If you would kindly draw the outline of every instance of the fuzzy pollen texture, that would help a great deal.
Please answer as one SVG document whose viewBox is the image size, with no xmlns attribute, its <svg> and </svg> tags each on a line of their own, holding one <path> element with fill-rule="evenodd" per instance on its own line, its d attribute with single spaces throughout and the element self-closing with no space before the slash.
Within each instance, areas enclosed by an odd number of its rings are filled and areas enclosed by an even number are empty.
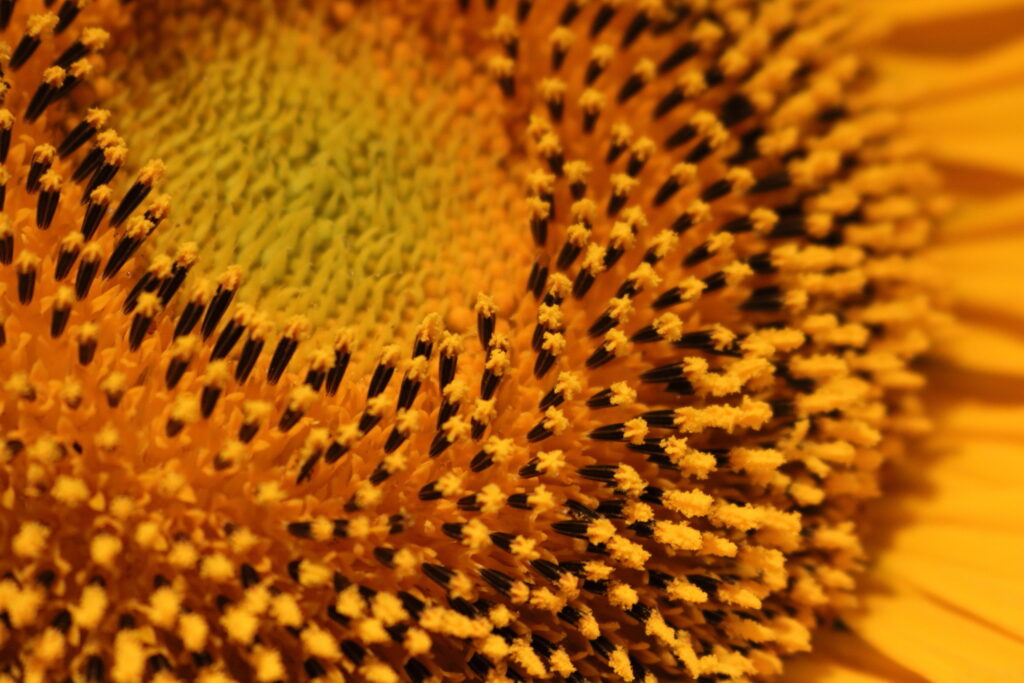
<svg viewBox="0 0 1024 683">
<path fill-rule="evenodd" d="M 115 115 L 95 104 L 116 89 L 103 70 L 129 67 L 118 50 L 129 11 L 114 2 L 0 2 L 4 93 L 0 121 L 0 681 L 301 681 L 748 680 L 778 677 L 787 655 L 810 649 L 812 633 L 854 600 L 855 577 L 865 563 L 858 517 L 864 501 L 878 495 L 880 471 L 926 423 L 917 398 L 923 380 L 912 364 L 928 346 L 929 293 L 914 257 L 933 225 L 932 175 L 870 95 L 870 71 L 856 58 L 857 24 L 841 4 L 825 1 L 495 0 L 335 3 L 323 21 L 400 37 L 440 77 L 401 106 L 455 97 L 456 119 L 471 122 L 483 112 L 507 140 L 481 153 L 448 147 L 421 157 L 431 164 L 494 162 L 482 178 L 516 186 L 514 197 L 462 198 L 442 225 L 419 226 L 424 245 L 402 267 L 457 274 L 413 301 L 409 332 L 382 337 L 377 312 L 346 327 L 281 302 L 273 283 L 337 294 L 317 268 L 295 280 L 255 256 L 206 271 L 207 243 L 217 257 L 281 239 L 280 226 L 213 237 L 218 222 L 185 187 L 184 212 L 163 191 L 184 153 L 170 148 L 164 161 L 135 154 Z M 254 43 L 251 67 L 269 68 L 275 49 L 320 55 L 281 23 L 279 44 Z M 335 242 L 316 225 L 329 263 L 361 263 L 360 240 Z M 159 128 L 183 149 L 209 141 L 201 135 Z M 407 305 L 391 291 L 359 311 Z M 364 210 L 336 204 L 325 187 L 330 220 Z M 375 216 L 400 233 L 397 201 Z M 232 184 L 245 212 L 260 194 Z M 214 47 L 217 21 L 192 26 Z M 151 122 L 143 96 L 126 120 Z M 314 216 L 301 191 L 300 208 L 265 215 Z M 353 275 L 352 287 L 370 293 L 372 274 Z M 438 169 L 459 187 L 464 169 Z M 238 5 L 285 12 L 270 2 Z M 428 201 L 416 216 L 439 216 Z M 363 120 L 360 134 L 384 136 Z M 261 179 L 285 182 L 278 167 Z"/>
</svg>

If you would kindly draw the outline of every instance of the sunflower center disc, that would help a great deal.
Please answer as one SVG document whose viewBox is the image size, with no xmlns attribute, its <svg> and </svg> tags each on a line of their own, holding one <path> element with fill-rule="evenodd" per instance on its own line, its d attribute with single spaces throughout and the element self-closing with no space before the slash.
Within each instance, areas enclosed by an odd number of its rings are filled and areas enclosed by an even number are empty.
<svg viewBox="0 0 1024 683">
<path fill-rule="evenodd" d="M 473 90 L 484 91 L 487 76 L 466 79 L 470 64 L 446 53 L 453 46 L 437 45 L 368 10 L 342 25 L 329 17 L 298 17 L 269 25 L 251 17 L 207 11 L 156 15 L 149 23 L 159 27 L 160 40 L 141 40 L 124 77 L 131 83 L 116 106 L 120 128 L 142 158 L 162 157 L 169 170 L 166 190 L 175 198 L 174 214 L 189 219 L 160 232 L 158 250 L 189 239 L 204 245 L 201 268 L 212 277 L 234 262 L 246 273 L 239 297 L 265 310 L 305 314 L 316 327 L 334 320 L 361 328 L 365 334 L 394 334 L 432 310 L 447 315 L 450 326 L 463 329 L 471 319 L 466 310 L 477 290 L 487 289 L 495 271 L 479 269 L 480 258 L 489 255 L 517 190 L 503 169 L 510 146 L 495 109 Z"/>
</svg>

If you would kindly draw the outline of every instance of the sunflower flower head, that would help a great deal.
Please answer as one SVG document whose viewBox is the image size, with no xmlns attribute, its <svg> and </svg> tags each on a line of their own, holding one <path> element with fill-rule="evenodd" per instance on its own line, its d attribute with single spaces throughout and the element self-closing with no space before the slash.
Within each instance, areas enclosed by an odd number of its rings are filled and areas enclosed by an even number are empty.
<svg viewBox="0 0 1024 683">
<path fill-rule="evenodd" d="M 88 681 L 479 680 L 748 680 L 778 676 L 786 656 L 809 649 L 813 632 L 854 601 L 855 577 L 867 561 L 858 526 L 862 502 L 879 494 L 879 470 L 924 428 L 913 361 L 928 348 L 929 288 L 916 258 L 938 210 L 931 173 L 871 93 L 872 72 L 855 57 L 859 24 L 842 4 L 825 1 L 471 0 L 306 4 L 282 2 L 63 4 L 53 12 L 27 1 L 0 4 L 10 44 L 0 139 L 5 178 L 0 243 L 3 278 L 0 651 L 14 680 L 45 680 L 68 673 Z"/>
</svg>

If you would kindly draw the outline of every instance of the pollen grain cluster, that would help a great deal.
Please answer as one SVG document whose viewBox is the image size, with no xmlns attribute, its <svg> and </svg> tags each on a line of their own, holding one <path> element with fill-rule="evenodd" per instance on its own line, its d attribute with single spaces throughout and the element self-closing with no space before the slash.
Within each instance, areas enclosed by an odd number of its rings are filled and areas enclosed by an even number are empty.
<svg viewBox="0 0 1024 683">
<path fill-rule="evenodd" d="M 0 115 L 0 380 L 0 681 L 293 681 L 758 680 L 781 675 L 786 656 L 810 649 L 813 632 L 854 600 L 855 577 L 866 561 L 858 524 L 863 501 L 878 495 L 880 470 L 923 427 L 913 360 L 927 348 L 928 293 L 915 256 L 931 230 L 933 178 L 870 94 L 870 72 L 855 56 L 857 25 L 841 3 L 824 0 L 446 0 L 334 3 L 324 15 L 284 2 L 162 4 L 0 2 L 5 95 Z M 109 111 L 93 75 L 108 66 L 121 75 Z M 228 141 L 232 125 L 268 145 L 247 153 Z M 218 42 L 221 25 L 248 37 Z"/>
</svg>

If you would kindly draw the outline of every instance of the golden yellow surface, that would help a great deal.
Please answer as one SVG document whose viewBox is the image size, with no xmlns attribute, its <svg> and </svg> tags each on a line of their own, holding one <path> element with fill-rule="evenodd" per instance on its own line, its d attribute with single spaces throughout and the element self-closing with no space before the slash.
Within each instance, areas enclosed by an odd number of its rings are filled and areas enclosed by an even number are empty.
<svg viewBox="0 0 1024 683">
<path fill-rule="evenodd" d="M 7 24 L 0 134 L 11 131 L 0 234 L 0 388 L 0 681 L 567 680 L 1012 680 L 1024 659 L 1021 632 L 1019 313 L 1020 134 L 1015 127 L 1019 2 L 733 2 L 455 0 L 342 2 L 20 2 Z M 91 133 L 73 152 L 67 139 Z"/>
</svg>

